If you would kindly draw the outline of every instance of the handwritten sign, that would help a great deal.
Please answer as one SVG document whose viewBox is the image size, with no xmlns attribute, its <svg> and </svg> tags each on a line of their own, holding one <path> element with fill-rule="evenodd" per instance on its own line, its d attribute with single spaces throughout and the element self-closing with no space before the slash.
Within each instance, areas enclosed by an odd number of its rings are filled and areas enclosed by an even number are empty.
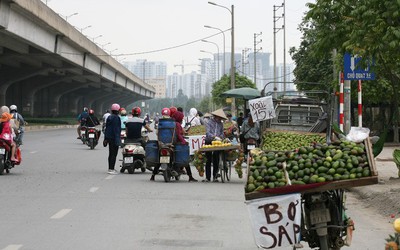
<svg viewBox="0 0 400 250">
<path fill-rule="evenodd" d="M 188 139 L 186 139 L 189 144 L 190 151 L 190 155 L 193 155 L 195 151 L 202 147 L 205 143 L 205 135 L 199 135 L 195 136 L 189 136 Z"/>
<path fill-rule="evenodd" d="M 290 246 L 299 243 L 301 226 L 301 194 L 290 194 L 288 195 L 282 195 L 246 201 L 247 207 L 249 212 L 256 244 L 259 248 L 274 249 L 278 247 Z"/>
<path fill-rule="evenodd" d="M 274 118 L 276 116 L 274 107 L 273 105 L 272 96 L 268 96 L 266 97 L 265 97 L 249 100 L 249 105 L 251 116 L 252 114 L 253 121 L 260 121 Z"/>
</svg>

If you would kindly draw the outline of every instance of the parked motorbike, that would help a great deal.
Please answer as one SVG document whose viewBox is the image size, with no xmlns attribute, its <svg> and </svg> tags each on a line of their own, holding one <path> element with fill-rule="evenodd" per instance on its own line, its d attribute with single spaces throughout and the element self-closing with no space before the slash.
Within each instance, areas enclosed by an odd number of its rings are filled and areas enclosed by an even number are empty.
<svg viewBox="0 0 400 250">
<path fill-rule="evenodd" d="M 85 142 L 87 146 L 89 146 L 92 151 L 95 148 L 98 143 L 100 133 L 99 132 L 95 127 L 89 127 L 87 128 L 86 129 L 85 138 Z"/>
<path fill-rule="evenodd" d="M 136 169 L 140 169 L 142 173 L 146 171 L 145 153 L 145 149 L 143 147 L 141 141 L 133 141 L 125 140 L 125 142 L 122 149 L 122 154 L 123 156 L 121 168 L 120 173 L 124 173 L 127 169 L 129 174 L 133 174 L 134 173 Z M 142 131 L 142 140 L 146 140 L 147 137 L 147 131 Z"/>
<path fill-rule="evenodd" d="M 145 155 L 145 151 L 141 143 L 139 142 L 132 142 L 126 141 L 122 149 L 122 153 L 123 157 L 120 172 L 124 173 L 127 169 L 129 174 L 133 174 L 134 173 L 136 169 L 140 169 L 142 173 L 146 171 Z"/>
<path fill-rule="evenodd" d="M 245 140 L 245 147 L 246 147 L 244 151 L 245 151 L 246 154 L 247 164 L 249 167 L 250 161 L 250 150 L 255 149 L 258 145 L 258 143 L 256 139 L 252 138 L 249 138 Z"/>
<path fill-rule="evenodd" d="M 19 161 L 15 162 L 11 161 L 11 146 L 5 141 L 1 139 L 0 140 L 0 175 L 3 175 L 4 171 L 7 173 L 9 173 L 11 168 L 15 167 L 15 165 L 19 165 L 21 161 L 19 156 Z M 19 148 L 17 146 L 17 155 L 20 154 Z"/>
<path fill-rule="evenodd" d="M 338 250 L 345 246 L 350 246 L 352 237 L 352 232 L 354 229 L 354 224 L 351 218 L 347 217 L 345 213 L 344 200 L 344 190 L 340 189 L 314 193 L 307 193 L 302 195 L 302 223 L 301 230 L 302 240 L 308 242 L 310 248 L 318 248 L 321 250 Z"/>
</svg>

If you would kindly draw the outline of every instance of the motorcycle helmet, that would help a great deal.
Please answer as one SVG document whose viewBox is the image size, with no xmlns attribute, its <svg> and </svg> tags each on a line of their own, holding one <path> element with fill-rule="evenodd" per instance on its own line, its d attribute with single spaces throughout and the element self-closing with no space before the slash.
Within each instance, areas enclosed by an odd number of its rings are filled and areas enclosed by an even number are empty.
<svg viewBox="0 0 400 250">
<path fill-rule="evenodd" d="M 165 116 L 171 116 L 171 112 L 169 108 L 163 108 L 161 112 L 162 115 Z"/>
<path fill-rule="evenodd" d="M 126 116 L 127 114 L 126 110 L 123 108 L 122 108 L 120 112 L 122 116 Z"/>
<path fill-rule="evenodd" d="M 139 116 L 141 115 L 141 111 L 140 107 L 134 107 L 132 110 L 132 115 Z"/>
<path fill-rule="evenodd" d="M 120 109 L 120 105 L 116 103 L 114 103 L 113 105 L 112 103 L 111 110 L 114 111 L 119 111 Z"/>
<path fill-rule="evenodd" d="M 15 111 L 13 110 L 17 111 L 17 106 L 15 105 L 11 105 L 10 107 L 10 111 Z"/>
<path fill-rule="evenodd" d="M 170 115 L 172 116 L 177 110 L 177 108 L 173 106 L 169 108 L 170 110 Z"/>
<path fill-rule="evenodd" d="M 94 110 L 92 109 L 90 109 L 89 112 L 89 114 L 94 114 Z"/>
<path fill-rule="evenodd" d="M 86 107 L 84 107 L 83 111 L 88 112 L 88 108 Z"/>
</svg>

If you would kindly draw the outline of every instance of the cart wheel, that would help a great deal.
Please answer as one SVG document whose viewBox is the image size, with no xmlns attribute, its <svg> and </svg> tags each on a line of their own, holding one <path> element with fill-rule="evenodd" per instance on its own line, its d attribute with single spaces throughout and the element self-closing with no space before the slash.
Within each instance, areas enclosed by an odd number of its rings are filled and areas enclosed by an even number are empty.
<svg viewBox="0 0 400 250">
<path fill-rule="evenodd" d="M 231 177 L 231 173 L 232 161 L 228 161 L 228 165 L 227 163 L 225 174 L 226 174 L 226 180 L 229 181 L 230 181 Z"/>
<path fill-rule="evenodd" d="M 220 161 L 219 167 L 221 180 L 223 184 L 225 181 L 226 176 L 225 173 L 225 168 L 224 164 L 225 166 L 224 162 L 222 162 Z"/>
</svg>

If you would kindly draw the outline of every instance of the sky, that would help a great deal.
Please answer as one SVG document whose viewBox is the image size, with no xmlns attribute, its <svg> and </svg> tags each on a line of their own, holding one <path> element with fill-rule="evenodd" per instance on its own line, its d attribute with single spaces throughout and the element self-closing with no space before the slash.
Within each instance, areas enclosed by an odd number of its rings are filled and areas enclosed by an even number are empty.
<svg viewBox="0 0 400 250">
<path fill-rule="evenodd" d="M 213 2 L 226 8 L 209 4 L 207 0 L 67 0 L 42 0 L 48 6 L 74 26 L 90 39 L 95 42 L 108 53 L 112 54 L 118 61 L 134 61 L 138 59 L 146 59 L 150 61 L 162 61 L 168 64 L 167 73 L 181 72 L 182 67 L 177 65 L 184 65 L 185 73 L 199 70 L 200 58 L 212 58 L 211 53 L 199 52 L 202 50 L 213 53 L 223 53 L 224 46 L 223 37 L 219 30 L 203 27 L 207 25 L 225 31 L 225 52 L 231 52 L 231 18 L 231 6 L 234 5 L 234 31 L 235 53 L 240 53 L 246 48 L 254 48 L 254 34 L 258 34 L 256 41 L 259 42 L 257 46 L 260 52 L 273 53 L 273 20 L 274 6 L 281 6 L 284 0 L 213 0 Z M 301 40 L 301 35 L 298 28 L 307 9 L 306 2 L 316 2 L 312 0 L 285 0 L 286 46 L 286 63 L 293 63 L 288 52 L 290 47 L 299 47 Z M 283 63 L 284 50 L 283 41 L 284 30 L 279 30 L 276 35 L 276 53 L 277 63 Z M 276 28 L 281 28 L 283 24 L 283 17 L 276 21 Z M 283 13 L 283 8 L 276 8 L 276 16 L 281 17 Z M 273 65 L 273 55 L 271 55 L 271 65 Z M 205 39 L 210 42 L 201 42 Z"/>
</svg>

